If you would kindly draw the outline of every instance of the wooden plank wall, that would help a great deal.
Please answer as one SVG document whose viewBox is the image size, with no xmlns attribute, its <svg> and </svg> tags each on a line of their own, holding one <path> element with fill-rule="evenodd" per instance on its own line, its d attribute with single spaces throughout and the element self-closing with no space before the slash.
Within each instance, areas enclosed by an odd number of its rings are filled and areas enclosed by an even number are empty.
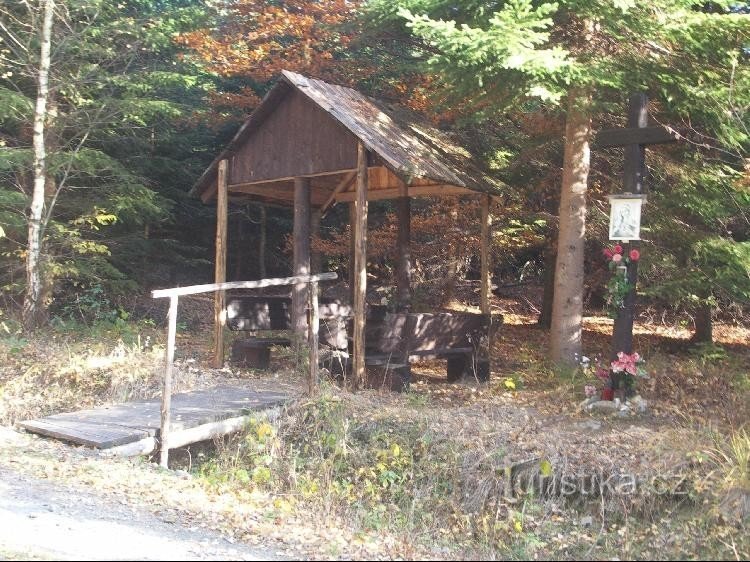
<svg viewBox="0 0 750 562">
<path fill-rule="evenodd" d="M 281 178 L 290 178 L 330 171 L 355 169 L 357 161 L 357 139 L 346 129 L 299 92 L 291 92 L 247 140 L 232 160 L 231 184 L 239 184 Z"/>
</svg>

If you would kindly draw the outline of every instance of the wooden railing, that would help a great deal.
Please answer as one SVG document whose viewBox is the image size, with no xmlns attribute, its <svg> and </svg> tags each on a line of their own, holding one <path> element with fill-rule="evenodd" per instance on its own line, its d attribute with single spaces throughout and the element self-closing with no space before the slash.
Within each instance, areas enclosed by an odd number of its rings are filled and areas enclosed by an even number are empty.
<svg viewBox="0 0 750 562">
<path fill-rule="evenodd" d="M 156 290 L 152 291 L 152 298 L 170 298 L 168 321 L 168 333 L 166 355 L 166 366 L 162 394 L 160 441 L 160 465 L 167 468 L 168 462 L 172 376 L 174 358 L 178 304 L 179 297 L 210 292 L 243 289 L 256 289 L 274 286 L 309 284 L 309 308 L 310 320 L 308 324 L 308 342 L 310 349 L 310 364 L 308 381 L 310 393 L 314 391 L 318 383 L 318 331 L 319 327 L 318 306 L 318 282 L 323 281 L 331 281 L 337 279 L 337 273 L 330 272 L 321 274 L 247 281 L 217 283 Z"/>
</svg>

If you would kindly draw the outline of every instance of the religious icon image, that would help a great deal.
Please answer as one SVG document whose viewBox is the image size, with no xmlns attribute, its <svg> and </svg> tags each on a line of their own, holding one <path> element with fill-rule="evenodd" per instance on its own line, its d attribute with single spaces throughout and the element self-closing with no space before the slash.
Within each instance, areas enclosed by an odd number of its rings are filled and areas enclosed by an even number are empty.
<svg viewBox="0 0 750 562">
<path fill-rule="evenodd" d="M 611 197 L 610 227 L 609 240 L 640 240 L 641 198 L 619 198 Z"/>
</svg>

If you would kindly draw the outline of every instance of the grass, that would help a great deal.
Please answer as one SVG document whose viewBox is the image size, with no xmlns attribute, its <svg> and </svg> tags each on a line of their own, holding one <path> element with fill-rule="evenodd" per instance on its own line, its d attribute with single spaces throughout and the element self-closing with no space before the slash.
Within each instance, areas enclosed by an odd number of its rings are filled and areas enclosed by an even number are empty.
<svg viewBox="0 0 750 562">
<path fill-rule="evenodd" d="M 19 420 L 102 404 L 138 399 L 152 398 L 159 395 L 164 363 L 164 348 L 157 343 L 164 337 L 152 324 L 130 322 L 126 325 L 119 323 L 75 324 L 67 322 L 36 333 L 33 337 L 22 337 L 14 332 L 0 332 L 0 424 L 12 424 Z M 190 387 L 200 374 L 182 365 L 178 368 L 177 381 L 178 387 Z"/>
<path fill-rule="evenodd" d="M 742 510 L 748 496 L 750 445 L 746 426 L 750 394 L 748 347 L 725 342 L 688 353 L 661 336 L 638 334 L 639 349 L 648 348 L 649 379 L 639 389 L 651 406 L 649 417 L 624 420 L 599 419 L 600 430 L 580 429 L 590 419 L 576 410 L 586 381 L 579 372 L 564 371 L 545 360 L 546 334 L 521 318 L 508 324 L 495 352 L 497 368 L 489 385 L 448 385 L 427 381 L 402 394 L 373 391 L 350 394 L 328 385 L 316 399 L 301 399 L 276 420 L 254 419 L 243 433 L 219 442 L 214 453 L 191 457 L 188 464 L 209 497 L 232 495 L 239 504 L 251 504 L 256 493 L 274 498 L 265 515 L 268 521 L 298 519 L 310 528 L 347 526 L 352 536 L 396 541 L 400 546 L 391 555 L 416 557 L 553 558 L 559 559 L 628 557 L 683 558 L 747 558 L 750 554 L 746 515 Z M 34 339 L 6 333 L 0 340 L 0 422 L 124 399 L 158 396 L 164 349 L 142 345 L 146 337 L 159 342 L 162 331 L 132 323 L 127 326 L 96 326 L 48 330 Z M 564 496 L 529 488 L 515 495 L 507 493 L 508 469 L 517 482 L 575 473 L 586 477 L 631 472 L 648 482 L 657 475 L 686 476 L 679 493 L 597 494 Z M 189 367 L 187 356 L 206 357 L 208 351 L 200 336 L 179 335 L 177 387 L 198 384 L 209 369 Z M 584 338 L 591 355 L 607 353 L 607 331 L 590 318 Z M 300 367 L 292 348 L 274 350 L 275 362 Z M 331 545 L 331 556 L 349 551 L 339 543 Z"/>
<path fill-rule="evenodd" d="M 459 433 L 447 419 L 477 414 L 470 406 L 435 415 L 411 393 L 396 398 L 373 392 L 349 395 L 330 387 L 314 400 L 304 400 L 292 406 L 276 423 L 256 419 L 244 434 L 222 443 L 218 454 L 197 470 L 206 486 L 245 495 L 255 489 L 284 499 L 283 507 L 296 516 L 321 521 L 342 520 L 362 532 L 397 536 L 426 550 L 467 556 L 510 559 L 620 556 L 624 548 L 631 556 L 691 558 L 710 554 L 726 558 L 749 551 L 743 521 L 730 522 L 721 510 L 725 478 L 731 475 L 733 487 L 744 477 L 736 470 L 746 463 L 747 434 L 740 432 L 715 446 L 707 430 L 697 431 L 684 427 L 656 436 L 650 443 L 624 439 L 605 454 L 613 459 L 612 466 L 635 470 L 646 483 L 666 470 L 685 477 L 677 493 L 641 488 L 636 494 L 575 495 L 567 496 L 529 491 L 510 496 L 506 487 L 509 466 L 518 482 L 523 475 L 534 477 L 563 470 L 563 464 L 550 454 L 551 461 L 519 462 L 519 450 L 508 439 L 512 420 L 501 424 L 490 417 L 489 422 Z M 644 467 L 643 458 L 627 467 L 627 459 L 635 454 L 653 457 L 653 464 Z M 593 474 L 597 467 L 580 464 L 570 470 Z M 597 448 L 617 433 L 592 443 Z M 705 462 L 691 462 L 699 450 Z"/>
</svg>

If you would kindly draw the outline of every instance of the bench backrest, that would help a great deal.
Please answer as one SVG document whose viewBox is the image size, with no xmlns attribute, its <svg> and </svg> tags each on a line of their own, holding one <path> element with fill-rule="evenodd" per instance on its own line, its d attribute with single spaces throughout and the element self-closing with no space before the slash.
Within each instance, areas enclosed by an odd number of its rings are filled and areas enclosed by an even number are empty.
<svg viewBox="0 0 750 562">
<path fill-rule="evenodd" d="M 487 334 L 488 320 L 485 315 L 469 313 L 452 312 L 450 313 L 388 313 L 383 322 L 377 347 L 379 351 L 387 353 L 409 353 L 448 350 L 462 348 L 477 348 L 482 337 Z"/>
<path fill-rule="evenodd" d="M 272 331 L 291 330 L 291 298 L 287 296 L 228 296 L 227 301 L 227 326 L 234 331 Z M 319 312 L 320 325 L 319 332 L 319 339 L 320 343 L 336 349 L 347 349 L 346 319 L 351 315 L 351 307 L 335 300 L 325 299 L 320 299 Z"/>
<path fill-rule="evenodd" d="M 291 298 L 283 296 L 244 296 L 240 297 L 228 297 L 226 306 L 227 312 L 227 325 L 230 330 L 249 331 L 272 330 L 286 330 L 291 329 Z"/>
<path fill-rule="evenodd" d="M 467 348 L 476 348 L 482 336 L 487 333 L 487 317 L 481 314 L 453 312 L 449 313 L 424 313 L 414 314 L 413 335 L 410 342 L 410 351 L 438 351 L 442 349 Z"/>
</svg>

